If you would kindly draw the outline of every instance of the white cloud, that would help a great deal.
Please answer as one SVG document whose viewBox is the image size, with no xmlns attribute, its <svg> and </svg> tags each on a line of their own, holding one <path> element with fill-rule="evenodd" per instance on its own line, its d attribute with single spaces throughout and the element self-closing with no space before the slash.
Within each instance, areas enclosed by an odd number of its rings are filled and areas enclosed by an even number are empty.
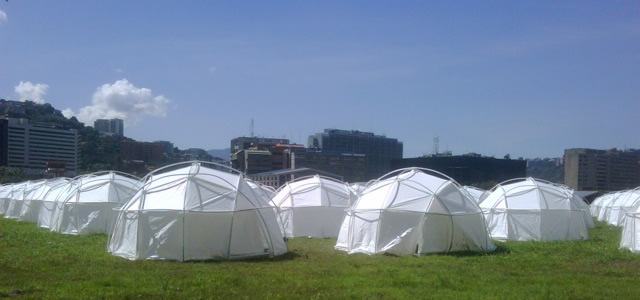
<svg viewBox="0 0 640 300">
<path fill-rule="evenodd" d="M 65 118 L 70 118 L 74 116 L 75 115 L 73 111 L 71 110 L 73 109 L 67 108 L 63 110 L 62 111 L 63 116 L 67 117 Z"/>
<path fill-rule="evenodd" d="M 15 86 L 14 90 L 19 96 L 20 101 L 30 100 L 37 103 L 41 104 L 45 103 L 43 96 L 45 95 L 47 90 L 49 86 L 46 84 L 38 83 L 34 85 L 34 84 L 29 81 L 22 81 L 16 86 Z"/>
<path fill-rule="evenodd" d="M 92 98 L 92 105 L 81 108 L 78 114 L 74 114 L 71 109 L 64 109 L 63 114 L 67 117 L 76 116 L 82 122 L 91 126 L 96 119 L 104 119 L 119 118 L 124 120 L 127 125 L 136 125 L 145 115 L 165 117 L 170 100 L 162 95 L 154 96 L 151 90 L 147 88 L 140 88 L 136 87 L 125 79 L 121 79 L 112 84 L 105 84 L 97 89 Z"/>
<path fill-rule="evenodd" d="M 3 23 L 4 23 L 8 22 L 8 18 L 6 13 L 4 11 L 0 10 L 0 24 Z"/>
<path fill-rule="evenodd" d="M 215 72 L 217 68 L 215 66 L 211 66 L 209 69 L 209 73 L 214 73 Z"/>
</svg>

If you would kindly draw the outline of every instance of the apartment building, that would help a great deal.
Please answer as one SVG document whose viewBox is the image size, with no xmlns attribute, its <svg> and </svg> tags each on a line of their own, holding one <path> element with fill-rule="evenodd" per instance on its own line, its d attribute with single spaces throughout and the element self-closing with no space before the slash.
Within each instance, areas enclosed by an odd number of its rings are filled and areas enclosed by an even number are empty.
<svg viewBox="0 0 640 300">
<path fill-rule="evenodd" d="M 35 122 L 22 118 L 11 118 L 5 117 L 0 119 L 0 165 L 11 168 L 23 170 L 26 174 L 45 175 L 49 166 L 55 166 L 56 173 L 71 177 L 77 175 L 79 164 L 79 148 L 78 144 L 79 138 L 77 130 L 64 128 L 56 124 Z"/>
</svg>

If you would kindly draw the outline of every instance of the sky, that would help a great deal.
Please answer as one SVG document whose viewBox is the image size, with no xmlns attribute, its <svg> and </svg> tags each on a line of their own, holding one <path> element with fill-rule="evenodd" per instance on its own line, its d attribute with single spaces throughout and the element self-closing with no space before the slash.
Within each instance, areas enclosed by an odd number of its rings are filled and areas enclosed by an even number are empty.
<svg viewBox="0 0 640 300">
<path fill-rule="evenodd" d="M 52 1 L 12 0 L 0 2 L 0 98 L 47 103 L 91 126 L 96 118 L 120 118 L 125 120 L 125 136 L 141 141 L 169 140 L 180 148 L 227 149 L 232 138 L 251 135 L 251 119 L 256 136 L 282 138 L 306 145 L 308 136 L 331 128 L 373 132 L 403 141 L 405 158 L 433 153 L 435 135 L 439 137 L 439 151 L 452 151 L 454 155 L 472 152 L 499 157 L 560 157 L 566 148 L 640 148 L 640 1 L 476 1 L 318 1 Z"/>
</svg>

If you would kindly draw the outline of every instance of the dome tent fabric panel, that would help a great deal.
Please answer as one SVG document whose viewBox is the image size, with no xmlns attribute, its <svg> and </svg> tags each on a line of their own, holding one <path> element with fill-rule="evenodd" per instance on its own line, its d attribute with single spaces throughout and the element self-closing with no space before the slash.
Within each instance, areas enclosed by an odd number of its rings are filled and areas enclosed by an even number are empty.
<svg viewBox="0 0 640 300">
<path fill-rule="evenodd" d="M 378 247 L 376 241 L 377 239 L 380 216 L 380 210 L 364 210 L 357 212 L 350 210 L 347 211 L 336 244 L 336 249 L 346 251 L 350 253 L 357 253 L 351 249 L 357 249 L 359 253 L 374 254 L 378 253 Z"/>
<path fill-rule="evenodd" d="M 110 233 L 117 214 L 114 210 L 132 197 L 141 186 L 140 179 L 130 174 L 114 171 L 103 171 L 82 176 L 75 179 L 74 184 L 56 203 L 56 212 L 50 230 L 67 234 L 91 234 Z"/>
<path fill-rule="evenodd" d="M 25 195 L 25 199 L 18 219 L 24 221 L 36 223 L 38 222 L 40 211 L 43 205 L 44 199 L 47 193 L 55 186 L 61 182 L 67 180 L 65 177 L 46 180 L 44 180 L 38 185 L 29 191 Z"/>
<path fill-rule="evenodd" d="M 640 253 L 640 201 L 637 201 L 633 206 L 626 211 L 625 217 L 623 220 L 623 227 L 621 240 L 620 244 L 620 248 L 624 249 L 628 249 L 633 252 Z M 633 189 L 634 193 L 640 191 L 640 187 Z"/>
<path fill-rule="evenodd" d="M 356 197 L 357 198 L 364 190 L 367 184 L 368 183 L 357 182 L 356 183 L 348 184 L 350 189 L 352 192 Z"/>
<path fill-rule="evenodd" d="M 626 216 L 626 213 L 632 209 L 636 203 L 640 201 L 640 187 L 635 189 L 625 191 L 618 194 L 616 198 L 612 201 L 609 204 L 606 208 L 605 216 L 605 220 L 608 224 L 616 226 L 621 226 L 624 224 L 624 220 Z"/>
<path fill-rule="evenodd" d="M 607 204 L 615 197 L 618 192 L 610 192 L 608 193 L 603 195 L 596 198 L 590 205 L 590 210 L 593 217 L 599 218 L 600 214 L 604 209 L 605 205 L 609 205 Z"/>
<path fill-rule="evenodd" d="M 337 237 L 340 226 L 344 217 L 344 212 L 345 208 L 337 207 L 319 206 L 321 207 L 296 207 L 280 208 L 279 212 L 282 222 L 282 226 L 286 237 L 305 237 L 320 238 Z"/>
<path fill-rule="evenodd" d="M 61 226 L 60 224 L 62 221 L 61 215 L 64 209 L 64 203 L 77 188 L 78 183 L 78 179 L 72 179 L 67 183 L 59 193 L 55 200 L 54 199 L 53 208 L 50 216 L 49 225 L 49 230 L 54 231 Z"/>
<path fill-rule="evenodd" d="M 605 223 L 608 219 L 608 213 L 610 213 L 610 210 L 606 208 L 613 204 L 619 196 L 625 192 L 626 191 L 618 191 L 610 194 L 610 196 L 603 199 L 602 203 L 597 216 L 599 221 L 604 221 Z"/>
<path fill-rule="evenodd" d="M 19 217 L 23 202 L 24 198 L 24 194 L 27 189 L 30 183 L 28 180 L 27 182 L 23 182 L 12 185 L 12 190 L 8 196 L 5 200 L 6 203 L 5 218 L 16 219 Z"/>
<path fill-rule="evenodd" d="M 13 186 L 13 184 L 8 184 L 0 186 L 0 215 L 4 215 L 6 211 L 7 207 L 9 203 L 8 199 L 11 193 Z"/>
<path fill-rule="evenodd" d="M 62 194 L 68 190 L 68 186 L 72 184 L 71 180 L 67 178 L 63 178 L 49 183 L 51 186 L 49 190 L 43 195 L 41 208 L 38 214 L 37 225 L 38 227 L 45 228 L 49 229 L 51 224 L 52 216 L 56 207 L 56 203 L 60 196 Z"/>
<path fill-rule="evenodd" d="M 486 197 L 488 194 L 486 190 L 484 190 L 471 186 L 463 186 L 463 188 L 472 198 L 474 200 L 478 203 L 482 202 Z"/>
<path fill-rule="evenodd" d="M 477 204 L 460 185 L 445 175 L 432 170 L 417 168 L 409 168 L 394 171 L 369 184 L 357 201 L 346 213 L 335 248 L 350 253 L 374 254 L 383 252 L 399 255 L 420 254 L 459 251 L 493 251 L 495 248 L 488 233 L 483 216 Z"/>
<path fill-rule="evenodd" d="M 594 222 L 590 207 L 585 200 L 585 199 L 578 195 L 575 190 L 567 186 L 560 184 L 554 184 L 553 185 L 560 188 L 563 193 L 569 198 L 571 199 L 570 204 L 571 202 L 572 207 L 578 208 L 582 213 L 584 219 L 588 228 L 595 228 L 595 222 Z"/>
<path fill-rule="evenodd" d="M 313 207 L 322 206 L 345 207 L 349 207 L 355 199 L 353 194 L 347 184 L 330 178 L 316 175 L 315 176 L 303 177 L 297 179 L 286 184 L 277 191 L 273 198 L 274 203 L 280 207 L 296 207 L 309 206 Z"/>
<path fill-rule="evenodd" d="M 480 205 L 484 212 L 487 224 L 493 238 L 499 240 L 515 240 L 519 241 L 532 240 L 548 241 L 574 239 L 588 239 L 588 227 L 590 216 L 589 210 L 582 200 L 574 197 L 572 191 L 567 187 L 532 178 L 521 178 L 507 181 L 496 185 Z"/>
<path fill-rule="evenodd" d="M 253 189 L 255 194 L 263 199 L 271 205 L 275 207 L 275 203 L 273 203 L 272 199 L 275 194 L 275 190 L 271 187 L 263 185 L 259 183 L 249 179 L 245 179 L 248 185 Z"/>
<path fill-rule="evenodd" d="M 620 246 L 621 249 L 627 249 L 635 253 L 640 253 L 640 213 L 633 213 L 627 215 L 624 221 L 621 239 Z"/>
<path fill-rule="evenodd" d="M 117 222 L 118 226 L 114 226 L 114 229 L 109 239 L 109 251 L 113 253 L 118 253 L 119 256 L 132 260 L 137 258 L 138 240 L 138 223 L 140 211 L 130 211 L 128 212 L 123 212 L 119 213 Z"/>
<path fill-rule="evenodd" d="M 155 259 L 184 261 L 191 260 L 230 259 L 268 255 L 272 256 L 281 255 L 287 251 L 283 238 L 278 227 L 273 209 L 265 200 L 255 194 L 239 172 L 217 164 L 194 161 L 168 166 L 155 171 L 145 177 L 143 187 L 121 208 L 114 230 L 109 240 L 108 251 L 115 255 L 130 259 Z"/>
<path fill-rule="evenodd" d="M 315 175 L 315 176 L 302 177 L 287 183 L 277 190 L 272 199 L 278 210 L 285 237 L 305 237 L 318 238 L 337 237 L 344 214 L 345 209 L 355 200 L 355 196 L 347 184 L 330 178 Z"/>
<path fill-rule="evenodd" d="M 21 207 L 17 217 L 18 221 L 33 222 L 37 222 L 37 215 L 41 206 L 41 201 L 37 198 L 40 197 L 43 191 L 47 186 L 47 180 L 38 180 L 30 183 L 25 190 Z"/>
</svg>

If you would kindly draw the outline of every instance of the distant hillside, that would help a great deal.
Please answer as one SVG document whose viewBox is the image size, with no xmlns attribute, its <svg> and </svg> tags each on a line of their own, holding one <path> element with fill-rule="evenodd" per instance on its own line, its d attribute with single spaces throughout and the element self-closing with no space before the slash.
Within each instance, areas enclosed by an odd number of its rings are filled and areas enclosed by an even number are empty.
<svg viewBox="0 0 640 300">
<path fill-rule="evenodd" d="M 559 163 L 559 158 L 545 158 L 543 159 L 537 158 L 535 159 L 531 159 L 527 161 L 527 176 L 546 180 L 551 182 L 558 183 L 564 183 L 564 165 Z"/>
<path fill-rule="evenodd" d="M 132 140 L 125 137 L 108 137 L 100 138 L 98 132 L 91 127 L 85 126 L 74 117 L 68 119 L 58 110 L 48 103 L 40 104 L 30 101 L 17 101 L 0 99 L 0 115 L 16 118 L 25 118 L 30 120 L 30 122 L 51 123 L 67 129 L 77 129 L 79 136 L 80 171 L 97 171 L 102 170 L 117 169 L 119 152 L 120 152 L 119 145 L 121 140 Z"/>
<path fill-rule="evenodd" d="M 54 123 L 69 129 L 81 129 L 85 126 L 74 117 L 68 119 L 58 110 L 48 103 L 42 104 L 38 104 L 28 100 L 23 102 L 10 100 L 0 99 L 0 115 L 15 118 L 26 118 L 32 121 L 50 123 Z"/>
<path fill-rule="evenodd" d="M 208 154 L 212 156 L 221 158 L 225 160 L 230 161 L 230 148 L 226 148 L 224 149 L 212 149 L 207 151 Z"/>
</svg>

